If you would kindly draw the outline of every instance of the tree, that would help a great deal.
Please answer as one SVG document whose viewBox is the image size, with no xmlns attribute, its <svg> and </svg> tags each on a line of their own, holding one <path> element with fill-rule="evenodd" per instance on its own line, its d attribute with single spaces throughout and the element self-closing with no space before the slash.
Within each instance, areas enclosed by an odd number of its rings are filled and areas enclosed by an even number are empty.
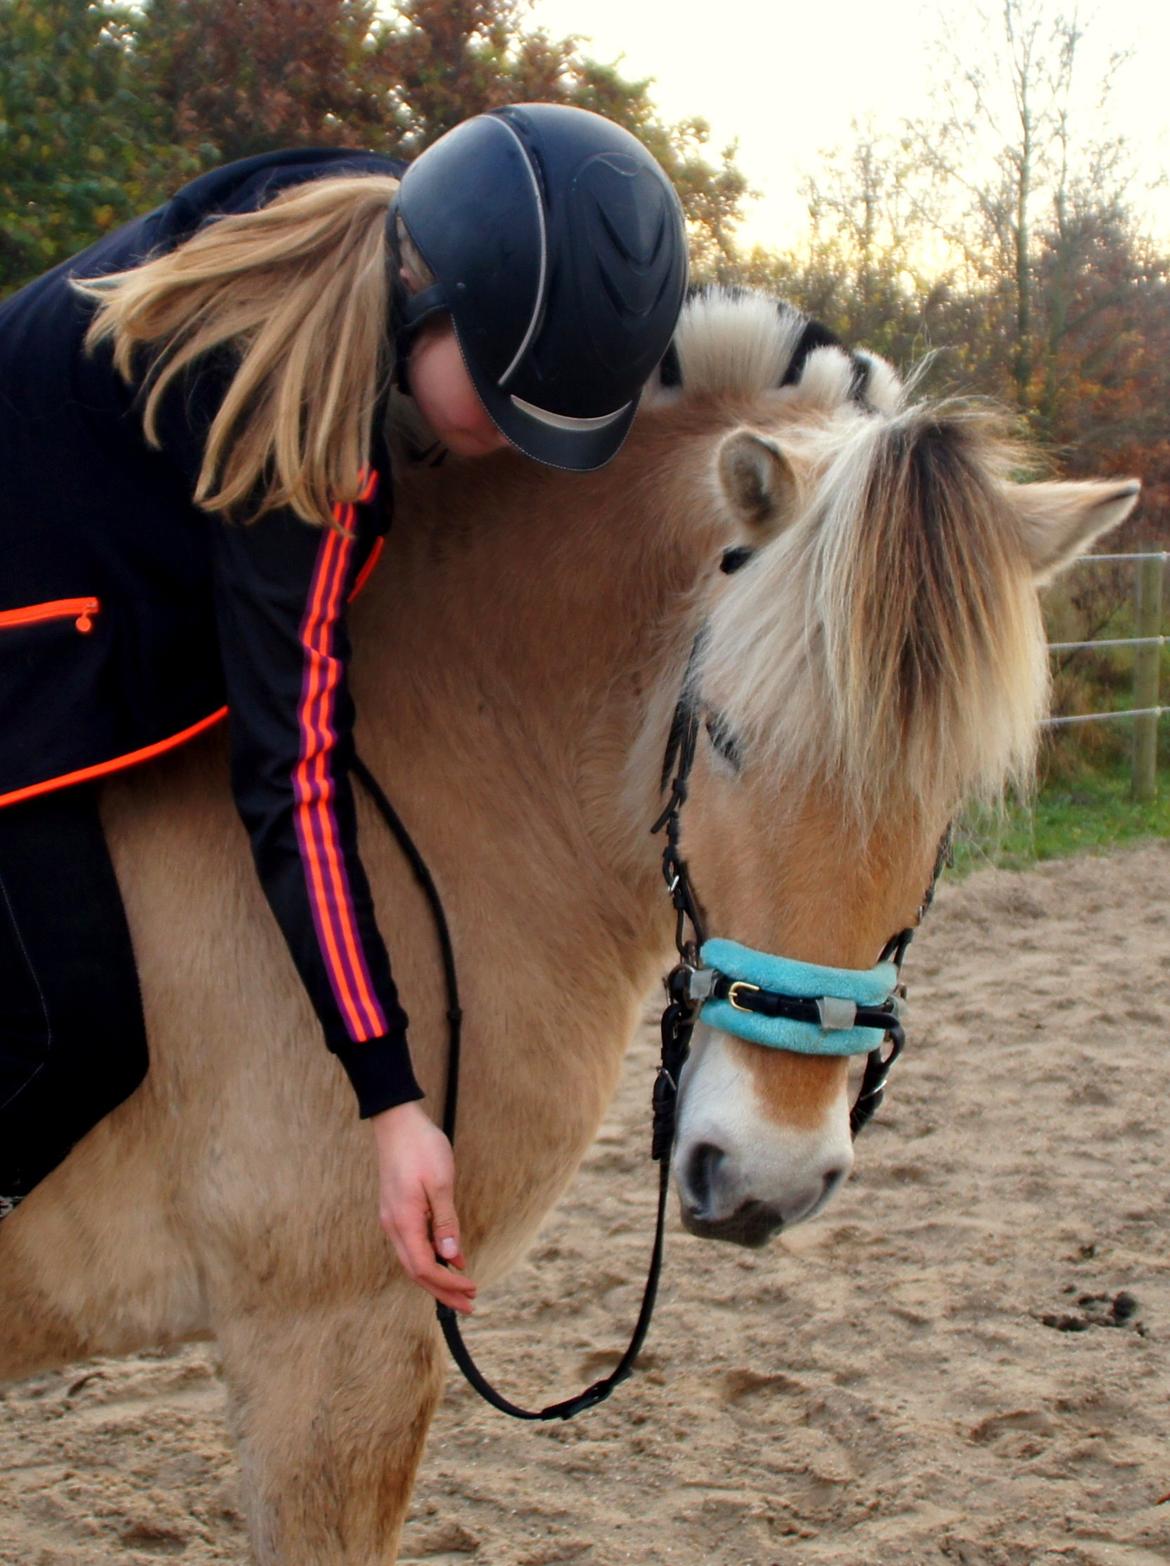
<svg viewBox="0 0 1170 1566">
<path fill-rule="evenodd" d="M 18 285 L 152 203 L 165 172 L 181 172 L 186 160 L 161 146 L 157 105 L 127 49 L 133 17 L 124 9 L 87 0 L 0 0 L 0 291 Z"/>
<path fill-rule="evenodd" d="M 1079 79 L 1085 32 L 1076 13 L 1054 11 L 1049 0 L 1003 0 L 996 15 L 977 8 L 970 22 L 980 47 L 969 51 L 966 35 L 940 34 L 938 79 L 941 84 L 936 114 L 907 126 L 909 143 L 933 184 L 922 197 L 922 215 L 952 244 L 964 267 L 966 292 L 984 294 L 1006 388 L 1022 413 L 1036 413 L 1039 384 L 1047 378 L 1050 341 L 1045 322 L 1038 317 L 1037 280 L 1038 232 L 1061 227 L 1078 187 L 1094 189 L 1099 199 L 1118 200 L 1124 190 L 1124 154 L 1118 140 L 1080 133 L 1077 110 L 1084 98 Z M 1115 56 L 1096 87 L 1097 115 L 1106 102 L 1120 58 Z M 1052 272 L 1047 303 L 1059 310 L 1060 272 Z M 1070 274 L 1076 258 L 1066 257 Z"/>
<path fill-rule="evenodd" d="M 585 58 L 575 38 L 555 39 L 542 29 L 524 29 L 525 0 L 401 0 L 388 16 L 370 0 L 150 0 L 138 27 L 137 46 L 144 66 L 173 110 L 172 135 L 207 164 L 291 144 L 361 145 L 410 159 L 467 116 L 515 101 L 561 101 L 602 112 L 639 135 L 673 177 L 688 215 L 698 265 L 710 267 L 729 259 L 747 183 L 734 164 L 734 149 L 726 149 L 716 167 L 707 161 L 708 126 L 697 118 L 670 125 L 657 118 L 647 81 L 627 82 L 616 69 Z"/>
<path fill-rule="evenodd" d="M 743 281 L 778 290 L 848 342 L 862 344 L 898 362 L 921 355 L 946 289 L 929 281 L 921 264 L 924 242 L 912 219 L 908 191 L 912 173 L 901 141 L 854 125 L 855 143 L 819 153 L 816 173 L 801 182 L 808 215 L 807 239 L 800 251 L 781 258 L 758 252 L 740 274 Z"/>
<path fill-rule="evenodd" d="M 1049 235 L 1037 269 L 1042 301 L 1052 272 L 1059 270 L 1062 305 L 1059 334 L 1053 333 L 1051 402 L 1047 413 L 1049 438 L 1071 472 L 1141 475 L 1145 492 L 1141 514 L 1127 527 L 1127 537 L 1147 536 L 1151 519 L 1170 515 L 1170 444 L 1164 411 L 1170 403 L 1170 262 L 1149 243 L 1137 237 L 1124 211 L 1087 208 Z M 1067 242 L 1080 259 L 1070 274 L 1059 249 Z"/>
<path fill-rule="evenodd" d="M 527 0 L 401 0 L 390 14 L 374 0 L 148 0 L 123 10 L 109 0 L 0 0 L 0 288 L 19 284 L 170 193 L 183 179 L 217 163 L 285 146 L 352 145 L 410 158 L 467 115 L 514 100 L 573 102 L 607 114 L 645 140 L 675 181 L 686 211 L 699 268 L 727 267 L 746 186 L 730 148 L 709 162 L 709 128 L 698 118 L 672 125 L 658 118 L 647 81 L 633 82 L 581 54 L 578 41 L 524 28 Z"/>
<path fill-rule="evenodd" d="M 349 145 L 383 149 L 394 140 L 389 84 L 376 39 L 381 26 L 374 0 L 150 0 L 136 23 L 135 65 L 170 108 L 170 136 L 207 166 L 286 146 Z"/>
<path fill-rule="evenodd" d="M 396 145 L 410 159 L 467 116 L 529 97 L 562 100 L 576 50 L 572 40 L 552 41 L 545 32 L 524 33 L 520 0 L 399 0 L 385 25 L 379 62 L 389 84 Z"/>
</svg>

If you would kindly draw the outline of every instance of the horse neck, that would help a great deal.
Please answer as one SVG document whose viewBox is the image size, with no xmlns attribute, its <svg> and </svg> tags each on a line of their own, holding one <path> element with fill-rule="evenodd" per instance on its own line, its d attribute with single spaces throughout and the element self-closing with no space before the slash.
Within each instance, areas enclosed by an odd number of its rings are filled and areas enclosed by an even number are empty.
<svg viewBox="0 0 1170 1566">
<path fill-rule="evenodd" d="M 388 548 L 388 566 L 377 574 L 355 620 L 355 656 L 363 659 L 377 645 L 380 695 L 358 694 L 362 714 L 392 712 L 390 725 L 376 727 L 366 748 L 384 749 L 391 775 L 402 769 L 402 734 L 410 735 L 411 767 L 433 808 L 461 812 L 469 831 L 499 832 L 508 825 L 538 853 L 569 856 L 573 880 L 566 893 L 595 905 L 595 925 L 622 948 L 660 946 L 667 924 L 649 824 L 654 815 L 665 736 L 695 621 L 696 579 L 716 554 L 717 522 L 695 524 L 693 490 L 660 440 L 634 438 L 621 459 L 598 475 L 563 475 L 505 456 L 405 475 Z"/>
</svg>

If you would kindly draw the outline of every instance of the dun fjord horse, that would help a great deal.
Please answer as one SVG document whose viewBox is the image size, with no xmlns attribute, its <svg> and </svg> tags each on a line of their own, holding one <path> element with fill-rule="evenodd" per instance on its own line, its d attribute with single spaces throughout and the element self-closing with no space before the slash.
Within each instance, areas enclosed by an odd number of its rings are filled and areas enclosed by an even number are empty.
<svg viewBox="0 0 1170 1566">
<path fill-rule="evenodd" d="M 1135 484 L 1014 485 L 987 421 L 965 410 L 908 402 L 885 364 L 810 343 L 801 318 L 757 297 L 696 299 L 681 323 L 669 384 L 653 387 L 621 458 L 594 476 L 563 476 L 510 457 L 404 473 L 388 560 L 352 613 L 360 750 L 410 824 L 444 892 L 461 965 L 466 1022 L 456 1192 L 474 1276 L 488 1284 L 514 1261 L 569 1181 L 603 1114 L 646 994 L 670 962 L 672 919 L 649 826 L 660 810 L 663 749 L 698 629 L 707 627 L 689 674 L 692 704 L 705 717 L 683 820 L 684 846 L 713 934 L 815 964 L 868 969 L 889 935 L 912 922 L 946 824 L 962 798 L 1026 769 L 1047 684 L 1036 584 L 1132 508 Z M 223 1354 L 255 1558 L 268 1566 L 370 1566 L 391 1561 L 443 1370 L 432 1303 L 398 1273 L 377 1225 L 373 1152 L 262 900 L 229 796 L 223 745 L 213 739 L 108 787 L 108 825 L 138 953 L 152 1050 L 150 1077 L 0 1229 L 0 1376 L 15 1377 L 77 1357 L 213 1335 Z M 754 1243 L 816 1211 L 851 1168 L 845 1061 L 768 1049 L 700 1028 L 683 1085 L 673 1167 L 685 1222 L 698 1231 Z M 363 814 L 361 846 L 412 1023 L 413 1053 L 432 1105 L 442 1102 L 445 1004 L 431 921 L 405 866 L 375 817 Z M 728 545 L 754 551 L 734 575 L 718 569 Z"/>
</svg>

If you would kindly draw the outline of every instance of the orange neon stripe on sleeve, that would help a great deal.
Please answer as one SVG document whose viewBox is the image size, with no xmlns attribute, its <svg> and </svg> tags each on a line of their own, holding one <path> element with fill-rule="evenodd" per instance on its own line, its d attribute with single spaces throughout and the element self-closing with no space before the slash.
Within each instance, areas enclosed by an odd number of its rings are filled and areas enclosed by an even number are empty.
<svg viewBox="0 0 1170 1566">
<path fill-rule="evenodd" d="M 359 1008 L 364 1011 L 368 1038 L 380 1036 L 388 1030 L 384 1016 L 373 994 L 365 958 L 354 922 L 352 906 L 339 840 L 337 821 L 331 805 L 335 790 L 326 764 L 335 736 L 333 728 L 334 696 L 342 675 L 341 663 L 332 654 L 332 628 L 338 616 L 353 543 L 354 512 L 351 506 L 343 518 L 348 531 L 338 550 L 334 575 L 329 585 L 325 619 L 320 640 L 325 673 L 314 727 L 326 741 L 316 753 L 316 809 L 331 883 L 338 923 L 357 989 Z"/>
<path fill-rule="evenodd" d="M 336 736 L 333 731 L 334 697 L 341 678 L 341 664 L 332 654 L 332 632 L 337 619 L 353 543 L 353 508 L 337 511 L 344 532 L 331 532 L 322 544 L 310 607 L 301 636 L 307 653 L 307 679 L 301 705 L 301 750 L 294 778 L 300 839 L 331 984 L 351 1035 L 357 1043 L 387 1032 L 385 1017 L 373 994 L 362 947 L 355 926 L 335 816 L 331 806 L 335 788 L 326 764 Z"/>
<path fill-rule="evenodd" d="M 301 751 L 294 779 L 298 805 L 298 834 L 308 872 L 309 889 L 330 983 L 349 1032 L 355 1040 L 368 1035 L 369 1018 L 363 1016 L 345 971 L 317 838 L 318 813 L 312 795 L 312 779 L 308 768 L 319 742 L 312 719 L 319 688 L 321 661 L 317 646 L 339 536 L 331 531 L 322 543 L 308 620 L 302 637 L 308 661 L 308 679 L 300 713 Z"/>
<path fill-rule="evenodd" d="M 314 757 L 316 811 L 339 927 L 356 985 L 358 1002 L 365 1015 L 369 1038 L 386 1032 L 385 1021 L 372 995 L 360 942 L 353 922 L 351 901 L 344 874 L 336 818 L 330 806 L 335 788 L 326 763 L 333 740 L 333 699 L 341 677 L 341 664 L 331 653 L 332 629 L 338 615 L 354 537 L 349 530 L 338 550 L 319 638 L 324 675 L 312 724 L 324 741 Z M 350 506 L 341 520 L 350 531 L 355 519 Z"/>
<path fill-rule="evenodd" d="M 307 770 L 308 750 L 315 740 L 306 719 L 316 692 L 317 662 L 313 652 L 313 639 L 320 614 L 329 558 L 336 535 L 330 532 L 323 542 L 313 583 L 310 607 L 300 635 L 309 661 L 307 690 L 303 691 L 300 712 L 301 746 L 294 777 L 299 846 L 307 871 L 311 903 L 332 989 L 352 1037 L 363 1030 L 364 1023 L 358 1014 L 347 984 L 329 913 L 328 901 L 313 832 L 313 816 L 308 787 Z"/>
<path fill-rule="evenodd" d="M 329 806 L 335 792 L 333 780 L 327 771 L 328 750 L 323 746 L 318 754 L 319 810 L 328 866 L 331 872 L 341 930 L 357 984 L 360 1001 L 372 1030 L 366 1037 L 378 1037 L 387 1031 L 385 1017 L 373 994 L 364 954 L 355 924 L 335 814 Z M 341 662 L 332 656 L 332 628 L 341 611 L 345 581 L 356 535 L 356 516 L 352 504 L 339 519 L 345 528 L 344 540 L 340 547 L 335 577 L 331 586 L 323 654 L 327 660 L 325 685 L 322 689 L 318 731 L 328 738 L 330 749 L 334 740 L 334 696 L 342 675 Z"/>
<path fill-rule="evenodd" d="M 366 585 L 382 554 L 385 543 L 384 537 L 378 537 L 375 542 L 368 557 L 358 574 L 348 597 L 348 602 L 353 602 L 359 595 Z"/>
</svg>

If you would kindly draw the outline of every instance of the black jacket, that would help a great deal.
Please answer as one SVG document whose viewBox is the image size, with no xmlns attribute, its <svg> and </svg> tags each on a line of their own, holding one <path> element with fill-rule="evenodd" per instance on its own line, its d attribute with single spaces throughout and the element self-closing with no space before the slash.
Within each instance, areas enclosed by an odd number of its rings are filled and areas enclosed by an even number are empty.
<svg viewBox="0 0 1170 1566">
<path fill-rule="evenodd" d="M 363 1115 L 421 1096 L 410 1067 L 400 1007 L 358 852 L 349 770 L 354 715 L 346 684 L 345 603 L 385 524 L 368 502 L 345 509 L 343 530 L 311 527 L 286 511 L 247 525 L 223 523 L 191 503 L 205 435 L 222 383 L 209 372 L 163 403 L 161 451 L 146 446 L 134 393 L 114 371 L 108 349 L 87 355 L 82 342 L 93 308 L 70 288 L 68 278 L 120 270 L 180 243 L 214 214 L 254 210 L 288 185 L 336 173 L 399 174 L 401 165 L 373 154 L 317 150 L 262 155 L 205 174 L 159 208 L 107 237 L 0 304 L 0 806 L 143 760 L 202 731 L 229 707 L 233 787 L 261 880 L 331 1046 L 351 1075 Z"/>
</svg>

